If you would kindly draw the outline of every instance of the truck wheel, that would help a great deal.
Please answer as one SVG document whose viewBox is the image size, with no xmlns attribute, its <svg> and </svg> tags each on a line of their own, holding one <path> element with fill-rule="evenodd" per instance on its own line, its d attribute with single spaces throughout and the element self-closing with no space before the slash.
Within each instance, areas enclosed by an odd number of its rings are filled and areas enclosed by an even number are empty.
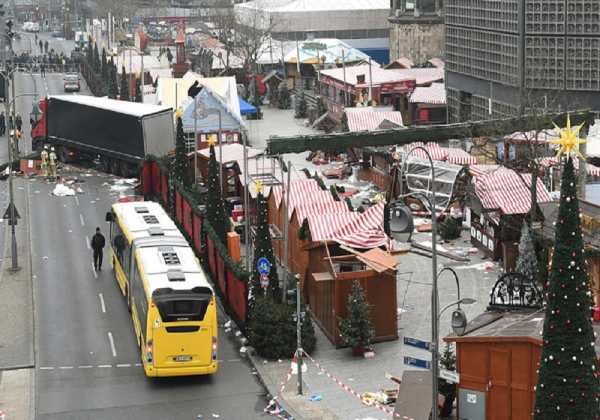
<svg viewBox="0 0 600 420">
<path fill-rule="evenodd" d="M 67 148 L 63 147 L 59 147 L 58 152 L 58 156 L 59 160 L 63 163 L 67 163 L 69 158 L 68 157 L 68 152 Z"/>
<path fill-rule="evenodd" d="M 127 178 L 129 175 L 129 167 L 128 163 L 124 161 L 120 161 L 119 164 L 119 175 L 125 178 Z"/>
<path fill-rule="evenodd" d="M 109 173 L 119 176 L 119 162 L 116 160 L 110 160 L 109 162 L 110 168 Z"/>
</svg>

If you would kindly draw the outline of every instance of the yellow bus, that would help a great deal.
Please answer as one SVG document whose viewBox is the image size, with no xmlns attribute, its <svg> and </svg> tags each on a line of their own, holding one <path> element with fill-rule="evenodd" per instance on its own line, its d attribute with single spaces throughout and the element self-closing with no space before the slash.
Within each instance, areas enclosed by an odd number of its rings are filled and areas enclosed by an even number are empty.
<svg viewBox="0 0 600 420">
<path fill-rule="evenodd" d="M 114 272 L 119 289 L 126 298 L 131 315 L 144 369 L 147 376 L 179 376 L 213 374 L 218 370 L 217 351 L 218 327 L 215 295 L 192 249 L 174 223 L 157 202 L 124 202 L 114 204 L 105 219 L 110 223 L 110 239 Z"/>
</svg>

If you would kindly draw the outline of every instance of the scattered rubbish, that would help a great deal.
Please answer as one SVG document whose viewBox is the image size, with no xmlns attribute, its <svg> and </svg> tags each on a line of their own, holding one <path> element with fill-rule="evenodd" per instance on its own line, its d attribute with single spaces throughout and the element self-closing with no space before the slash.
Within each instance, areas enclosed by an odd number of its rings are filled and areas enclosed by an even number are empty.
<svg viewBox="0 0 600 420">
<path fill-rule="evenodd" d="M 46 260 L 50 257 L 46 256 L 43 256 L 42 259 L 44 260 Z"/>
<path fill-rule="evenodd" d="M 77 194 L 83 194 L 84 191 L 83 191 L 81 187 L 77 187 L 76 190 Z"/>
<path fill-rule="evenodd" d="M 35 190 L 34 193 L 34 194 L 38 194 L 41 192 L 39 190 Z"/>
<path fill-rule="evenodd" d="M 242 337 L 240 340 L 240 342 L 242 345 L 246 345 L 248 341 L 246 337 Z"/>
<path fill-rule="evenodd" d="M 243 354 L 247 353 L 247 348 L 244 346 L 242 346 L 239 351 L 241 351 L 239 352 Z"/>
<path fill-rule="evenodd" d="M 281 414 L 282 410 L 277 403 L 275 398 L 270 400 L 269 404 L 267 406 L 264 410 L 267 413 L 272 415 L 276 415 Z"/>
<path fill-rule="evenodd" d="M 354 378 L 348 378 L 348 381 L 353 382 L 354 380 Z"/>
<path fill-rule="evenodd" d="M 69 228 L 68 233 L 72 233 L 72 230 L 70 229 Z"/>
<path fill-rule="evenodd" d="M 213 413 L 212 416 L 214 418 L 220 418 L 220 415 L 215 413 Z"/>
<path fill-rule="evenodd" d="M 291 374 L 293 375 L 297 375 L 298 373 L 298 365 L 297 363 L 294 359 L 291 363 Z M 301 371 L 302 369 L 302 373 L 306 373 L 308 370 L 306 363 L 305 364 L 303 361 Z"/>
<path fill-rule="evenodd" d="M 395 395 L 388 394 L 388 392 L 392 393 L 392 391 L 381 391 L 379 392 L 365 392 L 361 394 L 361 402 L 367 406 L 371 406 L 376 403 L 381 404 L 389 404 L 396 401 L 397 395 L 397 390 Z"/>
<path fill-rule="evenodd" d="M 269 362 L 267 360 L 263 360 L 263 364 L 265 365 Z"/>
<path fill-rule="evenodd" d="M 242 333 L 241 334 L 241 330 L 240 332 L 239 330 L 235 332 L 235 335 L 236 337 L 240 337 Z"/>
<path fill-rule="evenodd" d="M 201 414 L 199 414 L 195 417 L 198 419 L 202 419 L 203 417 L 203 415 Z"/>
<path fill-rule="evenodd" d="M 319 394 L 313 394 L 309 399 L 310 401 L 315 402 L 322 401 L 322 396 Z"/>
<path fill-rule="evenodd" d="M 365 359 L 374 358 L 375 356 L 375 352 L 371 350 L 372 351 L 368 351 L 364 352 L 363 356 Z"/>
<path fill-rule="evenodd" d="M 113 191 L 125 191 L 130 189 L 131 187 L 132 186 L 119 184 L 120 185 L 114 185 L 110 187 L 110 190 Z"/>
<path fill-rule="evenodd" d="M 225 328 L 225 332 L 227 333 L 231 332 L 231 328 Z"/>
<path fill-rule="evenodd" d="M 224 325 L 225 328 L 230 328 L 231 326 L 232 321 L 230 320 L 228 320 Z"/>
<path fill-rule="evenodd" d="M 63 184 L 58 183 L 55 187 L 52 193 L 53 195 L 58 196 L 74 196 L 76 192 L 72 189 Z"/>
<path fill-rule="evenodd" d="M 282 363 L 282 360 L 280 359 L 278 359 L 278 363 Z"/>
</svg>

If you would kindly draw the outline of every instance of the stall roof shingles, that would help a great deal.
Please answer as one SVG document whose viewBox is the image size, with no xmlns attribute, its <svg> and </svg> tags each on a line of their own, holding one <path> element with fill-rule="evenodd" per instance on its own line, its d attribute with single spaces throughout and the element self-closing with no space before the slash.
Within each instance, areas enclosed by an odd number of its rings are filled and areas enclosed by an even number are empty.
<svg viewBox="0 0 600 420">
<path fill-rule="evenodd" d="M 437 105 L 446 105 L 446 92 L 444 83 L 432 83 L 431 86 L 426 87 L 420 86 L 416 87 L 410 97 L 410 103 L 419 103 Z"/>
</svg>

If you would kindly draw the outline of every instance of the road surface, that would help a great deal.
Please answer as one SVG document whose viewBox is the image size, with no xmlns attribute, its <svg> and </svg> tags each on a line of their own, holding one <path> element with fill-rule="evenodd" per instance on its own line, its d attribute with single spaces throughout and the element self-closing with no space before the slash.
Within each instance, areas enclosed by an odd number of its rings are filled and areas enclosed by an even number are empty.
<svg viewBox="0 0 600 420">
<path fill-rule="evenodd" d="M 177 419 L 217 418 L 224 419 L 264 419 L 263 409 L 266 403 L 263 389 L 240 354 L 237 342 L 221 329 L 219 337 L 219 357 L 221 364 L 217 374 L 209 377 L 146 379 L 141 366 L 126 304 L 118 291 L 109 263 L 109 255 L 105 255 L 104 270 L 96 275 L 92 269 L 91 252 L 86 245 L 96 226 L 100 226 L 106 235 L 105 213 L 116 198 L 116 193 L 109 188 L 115 177 L 93 171 L 67 167 L 61 175 L 80 178 L 84 193 L 75 197 L 55 197 L 51 193 L 55 185 L 37 178 L 16 190 L 15 194 L 27 194 L 30 204 L 30 222 L 32 268 L 35 303 L 36 358 L 35 393 L 36 418 L 42 420 L 92 419 L 96 420 Z M 25 138 L 20 146 L 22 152 L 31 150 L 29 118 L 33 100 L 48 94 L 63 94 L 62 75 L 49 73 L 44 78 L 37 74 L 18 73 L 15 78 L 16 95 L 23 95 L 16 100 L 17 112 L 23 117 Z M 6 137 L 0 139 L 0 161 L 7 161 Z M 6 182 L 0 184 L 0 206 L 7 206 Z M 29 42 L 25 34 L 15 47 L 17 51 L 26 49 Z M 54 39 L 55 50 L 69 49 Z M 0 227 L 0 240 L 5 236 L 3 223 Z M 225 321 L 224 315 L 219 313 L 220 325 Z M 84 84 L 81 94 L 90 94 Z"/>
</svg>

